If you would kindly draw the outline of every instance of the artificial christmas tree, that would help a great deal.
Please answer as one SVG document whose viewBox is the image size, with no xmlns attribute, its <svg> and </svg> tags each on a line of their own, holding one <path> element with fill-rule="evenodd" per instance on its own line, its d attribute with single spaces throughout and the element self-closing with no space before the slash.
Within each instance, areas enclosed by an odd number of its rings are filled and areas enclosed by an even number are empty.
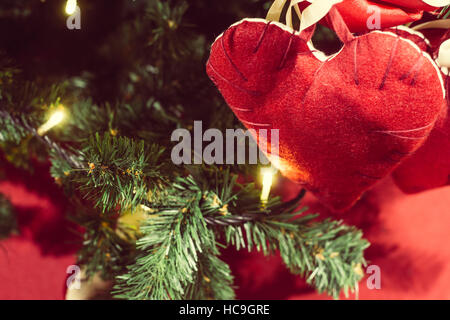
<svg viewBox="0 0 450 320">
<path fill-rule="evenodd" d="M 272 1 L 230 1 L 213 5 L 204 1 L 130 1 L 101 1 L 18 1 L 1 3 L 0 10 L 5 28 L 0 29 L 3 51 L 0 62 L 0 139 L 3 152 L 5 177 L 12 166 L 28 172 L 42 172 L 42 163 L 47 164 L 56 187 L 51 193 L 62 203 L 61 210 L 72 222 L 57 222 L 51 230 L 39 231 L 37 217 L 31 233 L 19 209 L 17 229 L 7 203 L 0 218 L 8 228 L 10 251 L 24 239 L 32 241 L 48 239 L 62 246 L 64 241 L 75 242 L 58 261 L 78 267 L 86 280 L 102 278 L 108 285 L 104 297 L 124 299 L 230 299 L 235 297 L 233 278 L 225 250 L 246 250 L 268 256 L 276 254 L 292 274 L 302 276 L 310 286 L 333 297 L 355 290 L 364 275 L 366 242 L 360 230 L 331 213 L 317 216 L 315 211 L 308 211 L 303 202 L 306 190 L 298 185 L 292 195 L 283 199 L 275 196 L 288 181 L 262 165 L 207 163 L 181 164 L 173 159 L 174 131 L 190 137 L 197 121 L 217 134 L 242 127 L 269 120 L 280 133 L 280 159 L 272 161 L 289 179 L 301 181 L 325 203 L 339 209 L 349 208 L 377 179 L 386 176 L 401 162 L 425 143 L 427 134 L 432 131 L 445 103 L 437 68 L 424 52 L 395 33 L 373 32 L 357 36 L 350 33 L 336 8 L 347 3 L 317 1 L 307 8 L 293 4 L 287 12 L 304 13 L 300 20 L 286 18 L 288 26 L 273 22 L 247 20 L 233 27 L 214 42 L 218 34 L 234 21 L 250 16 L 263 17 Z M 221 90 L 230 90 L 231 96 L 223 95 L 239 117 L 234 116 L 205 72 L 204 65 Z M 199 145 L 194 141 L 189 156 L 198 160 L 198 153 L 211 138 L 205 133 Z M 328 54 L 339 51 L 339 37 L 345 43 L 341 53 L 326 62 L 316 58 L 324 56 L 310 42 Z M 402 150 L 393 164 L 383 158 L 385 151 Z M 78 232 L 79 238 L 57 233 L 69 226 Z M 269 159 L 274 141 L 257 139 L 260 146 L 267 145 Z M 21 202 L 7 187 L 6 192 L 16 207 Z M 307 109 L 305 119 L 299 118 L 295 106 Z M 361 102 L 368 94 L 376 103 L 371 107 Z M 377 48 L 376 60 L 369 54 L 371 41 Z M 28 178 L 38 185 L 42 176 L 29 174 Z M 281 178 L 269 195 L 273 176 Z M 303 22 L 303 33 L 295 33 L 293 27 Z M 37 261 L 41 261 L 34 248 L 28 250 Z M 249 109 L 255 110 L 253 117 L 244 118 Z M 324 85 L 330 78 L 334 93 Z M 359 53 L 354 73 L 355 46 Z M 367 167 L 374 171 L 351 174 Z M 69 258 L 76 246 L 76 262 Z M 64 269 L 51 281 L 60 281 Z M 320 20 L 335 31 L 319 25 Z M 349 158 L 344 151 L 357 153 Z M 331 101 L 329 109 L 319 109 Z"/>
</svg>

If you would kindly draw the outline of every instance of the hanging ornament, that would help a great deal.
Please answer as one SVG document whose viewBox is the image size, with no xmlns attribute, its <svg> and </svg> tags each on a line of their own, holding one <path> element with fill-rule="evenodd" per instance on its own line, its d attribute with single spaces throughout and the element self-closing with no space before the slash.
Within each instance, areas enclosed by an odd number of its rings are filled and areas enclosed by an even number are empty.
<svg viewBox="0 0 450 320">
<path fill-rule="evenodd" d="M 399 166 L 395 171 L 393 175 L 396 184 L 405 192 L 410 193 L 414 193 L 444 186 L 450 184 L 450 115 L 445 107 L 440 118 L 424 146 L 419 149 L 416 153 Z M 419 30 L 425 33 L 429 39 L 424 40 L 420 38 L 411 39 L 414 41 L 428 44 L 426 49 L 435 60 L 442 73 L 445 85 L 447 102 L 450 107 L 450 29 L 450 20 L 439 20 L 430 22 L 415 27 L 417 33 Z"/>
<path fill-rule="evenodd" d="M 310 42 L 314 29 L 314 24 L 323 18 L 330 8 L 327 1 L 312 2 L 310 10 L 299 11 L 296 7 L 301 1 L 292 1 L 290 7 L 301 16 L 301 33 L 277 21 L 281 15 L 273 12 L 281 2 L 276 0 L 267 17 L 272 21 L 261 19 L 245 19 L 233 25 L 215 40 L 211 50 L 211 55 L 207 64 L 207 73 L 214 82 L 235 114 L 248 129 L 279 129 L 279 153 L 276 164 L 282 174 L 314 193 L 323 203 L 336 210 L 344 210 L 354 204 L 362 194 L 379 180 L 389 174 L 404 160 L 423 145 L 445 106 L 443 82 L 441 74 L 429 55 L 412 42 L 402 38 L 394 32 L 374 31 L 358 37 L 351 34 L 335 6 L 330 9 L 328 17 L 334 29 L 344 45 L 340 52 L 329 57 L 313 48 Z M 270 139 L 263 141 L 257 143 L 267 144 L 270 158 Z"/>
</svg>

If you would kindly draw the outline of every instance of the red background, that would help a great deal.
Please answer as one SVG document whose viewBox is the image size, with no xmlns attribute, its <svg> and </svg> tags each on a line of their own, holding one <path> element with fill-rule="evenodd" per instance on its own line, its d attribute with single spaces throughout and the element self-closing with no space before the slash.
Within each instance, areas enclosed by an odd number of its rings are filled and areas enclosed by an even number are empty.
<svg viewBox="0 0 450 320">
<path fill-rule="evenodd" d="M 371 246 L 366 252 L 366 259 L 381 268 L 381 290 L 368 290 L 365 278 L 360 284 L 359 299 L 450 299 L 450 249 L 447 244 L 450 240 L 450 187 L 433 190 L 415 195 L 405 195 L 395 187 L 390 179 L 386 179 L 366 195 L 352 210 L 336 216 L 362 229 Z M 66 206 L 62 192 L 47 174 L 48 168 L 39 168 L 35 174 L 28 174 L 4 164 L 7 179 L 0 181 L 0 191 L 12 201 L 18 214 L 20 234 L 0 242 L 0 299 L 63 299 L 65 294 L 66 268 L 75 263 L 76 239 L 70 231 L 71 227 L 63 216 Z M 278 257 L 267 258 L 257 253 L 237 252 L 228 249 L 224 254 L 225 260 L 230 263 L 236 279 L 238 298 L 243 299 L 330 299 L 325 295 L 318 295 L 299 277 L 291 275 L 283 266 Z M 294 196 L 299 189 L 287 181 L 279 181 L 278 185 L 286 198 Z M 313 212 L 319 212 L 323 215 L 331 215 L 308 194 L 305 202 Z M 350 299 L 356 298 L 351 294 Z"/>
</svg>

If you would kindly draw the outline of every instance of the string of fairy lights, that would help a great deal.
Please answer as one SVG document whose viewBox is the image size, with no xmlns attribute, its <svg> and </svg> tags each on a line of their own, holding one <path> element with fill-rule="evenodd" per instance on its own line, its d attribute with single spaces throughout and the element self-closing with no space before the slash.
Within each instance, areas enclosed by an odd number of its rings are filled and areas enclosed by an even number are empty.
<svg viewBox="0 0 450 320">
<path fill-rule="evenodd" d="M 40 136 L 44 136 L 53 128 L 61 124 L 65 119 L 68 116 L 65 108 L 61 103 L 55 108 L 51 108 L 52 110 L 51 114 L 49 115 L 48 120 L 37 129 L 37 134 Z M 262 182 L 262 190 L 260 199 L 263 206 L 268 202 L 271 189 L 277 170 L 272 166 L 267 167 L 262 167 L 260 171 Z M 66 15 L 71 15 L 75 12 L 78 5 L 76 0 L 67 0 L 65 8 Z"/>
<path fill-rule="evenodd" d="M 43 136 L 47 134 L 51 129 L 61 124 L 65 120 L 67 116 L 67 112 L 65 107 L 61 103 L 55 108 L 51 108 L 52 112 L 50 114 L 47 121 L 40 126 L 37 130 L 38 136 Z M 262 190 L 260 200 L 263 205 L 267 203 L 270 193 L 274 178 L 278 170 L 271 166 L 269 167 L 262 167 L 260 172 L 262 179 Z"/>
<path fill-rule="evenodd" d="M 77 5 L 77 0 L 67 0 L 66 4 L 65 9 L 66 14 L 71 15 L 75 13 L 76 9 L 78 4 Z"/>
</svg>

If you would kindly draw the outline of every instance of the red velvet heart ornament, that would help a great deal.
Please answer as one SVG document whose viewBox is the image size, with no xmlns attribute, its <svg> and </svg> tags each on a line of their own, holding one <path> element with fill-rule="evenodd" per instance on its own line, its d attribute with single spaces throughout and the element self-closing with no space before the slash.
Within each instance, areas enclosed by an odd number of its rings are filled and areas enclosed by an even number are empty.
<svg viewBox="0 0 450 320">
<path fill-rule="evenodd" d="M 445 103 L 442 91 L 442 77 L 430 57 L 409 40 L 405 40 L 394 33 L 375 31 L 355 38 L 347 28 L 337 10 L 333 8 L 329 13 L 334 29 L 344 44 L 342 50 L 334 56 L 322 59 L 323 54 L 308 45 L 312 33 L 310 29 L 300 34 L 280 24 L 260 19 L 246 19 L 233 25 L 213 43 L 207 67 L 207 73 L 217 86 L 232 110 L 248 129 L 279 129 L 279 169 L 286 177 L 298 182 L 311 191 L 324 203 L 335 210 L 343 210 L 353 205 L 365 191 L 391 172 L 398 164 L 421 146 L 433 128 Z M 267 143 L 270 157 L 271 140 L 259 139 L 258 144 L 263 145 Z"/>
<path fill-rule="evenodd" d="M 399 187 L 406 193 L 415 193 L 444 186 L 450 183 L 450 114 L 448 114 L 448 108 L 445 108 L 441 118 L 437 123 L 425 145 L 420 148 L 416 153 L 400 165 L 393 173 L 394 180 Z M 426 50 L 431 54 L 433 58 L 437 58 L 439 48 L 441 43 L 450 38 L 450 31 L 443 29 L 424 30 L 430 39 L 423 41 L 424 37 L 417 34 L 410 36 L 412 40 L 418 43 L 427 43 Z M 450 91 L 450 76 L 448 72 L 443 74 L 444 79 L 448 105 L 450 106 L 450 101 L 449 97 Z"/>
</svg>

